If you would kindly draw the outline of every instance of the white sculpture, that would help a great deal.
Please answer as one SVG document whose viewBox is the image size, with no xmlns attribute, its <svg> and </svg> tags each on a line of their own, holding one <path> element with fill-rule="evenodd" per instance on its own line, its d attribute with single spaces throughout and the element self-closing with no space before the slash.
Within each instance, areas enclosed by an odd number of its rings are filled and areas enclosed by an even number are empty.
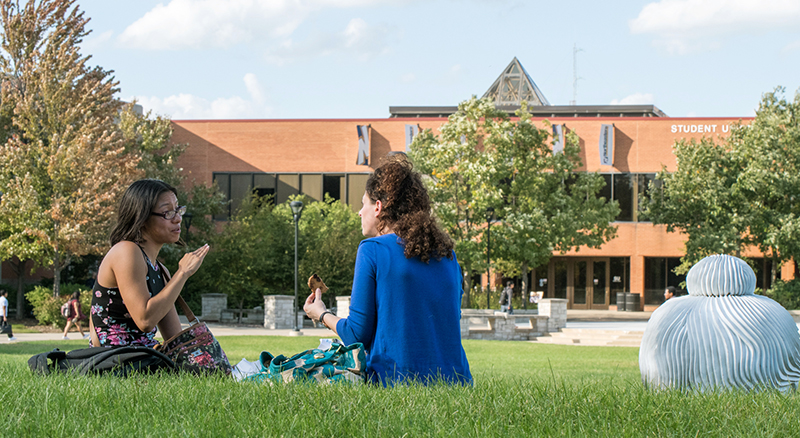
<svg viewBox="0 0 800 438">
<path fill-rule="evenodd" d="M 639 361 L 641 375 L 645 385 L 652 388 L 670 388 L 700 390 L 727 388 L 796 390 L 800 379 L 800 335 L 792 316 L 778 303 L 767 297 L 754 294 L 756 279 L 753 270 L 741 259 L 725 255 L 714 255 L 705 258 L 692 267 L 687 276 L 687 288 L 690 295 L 670 299 L 654 311 L 647 325 L 640 348 Z"/>
</svg>

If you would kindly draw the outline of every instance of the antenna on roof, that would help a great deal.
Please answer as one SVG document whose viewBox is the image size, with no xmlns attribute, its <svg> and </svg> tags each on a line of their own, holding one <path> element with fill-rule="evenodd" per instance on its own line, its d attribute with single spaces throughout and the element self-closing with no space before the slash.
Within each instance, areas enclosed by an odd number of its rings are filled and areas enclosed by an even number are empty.
<svg viewBox="0 0 800 438">
<path fill-rule="evenodd" d="M 582 79 L 577 75 L 577 54 L 579 51 L 583 51 L 583 49 L 577 48 L 577 44 L 574 44 L 573 51 L 573 98 L 569 105 L 576 105 L 577 101 L 577 87 L 578 79 Z"/>
</svg>

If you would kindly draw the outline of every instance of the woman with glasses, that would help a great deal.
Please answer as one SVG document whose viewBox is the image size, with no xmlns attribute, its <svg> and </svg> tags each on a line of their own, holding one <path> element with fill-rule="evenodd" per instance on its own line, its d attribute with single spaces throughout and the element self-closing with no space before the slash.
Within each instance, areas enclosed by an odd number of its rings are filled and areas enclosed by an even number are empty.
<svg viewBox="0 0 800 438">
<path fill-rule="evenodd" d="M 182 217 L 187 207 L 178 205 L 176 189 L 160 180 L 146 179 L 134 182 L 125 191 L 120 202 L 117 219 L 110 236 L 111 248 L 98 268 L 97 279 L 93 288 L 91 307 L 90 330 L 93 346 L 108 346 L 139 345 L 151 347 L 156 345 L 155 335 L 159 329 L 163 338 L 168 339 L 182 331 L 174 304 L 187 279 L 197 271 L 209 250 L 208 244 L 187 254 L 180 260 L 178 269 L 167 284 L 169 274 L 156 259 L 163 245 L 177 243 L 180 239 Z"/>
</svg>

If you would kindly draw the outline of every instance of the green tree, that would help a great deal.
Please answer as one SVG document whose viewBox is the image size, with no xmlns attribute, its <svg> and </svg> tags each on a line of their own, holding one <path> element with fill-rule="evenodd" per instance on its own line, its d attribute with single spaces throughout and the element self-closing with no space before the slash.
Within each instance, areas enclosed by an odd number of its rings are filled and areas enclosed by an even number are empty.
<svg viewBox="0 0 800 438">
<path fill-rule="evenodd" d="M 532 121 L 525 102 L 516 114 L 519 119 L 496 126 L 500 131 L 495 135 L 503 141 L 497 141 L 494 152 L 497 156 L 495 160 L 494 186 L 500 194 L 500 201 L 494 207 L 503 224 L 497 228 L 497 256 L 508 265 L 504 273 L 509 276 L 521 275 L 523 279 L 521 291 L 523 297 L 527 296 L 529 286 L 527 280 L 530 267 L 546 266 L 554 252 L 563 253 L 583 247 L 597 248 L 615 236 L 617 228 L 610 224 L 620 212 L 616 202 L 597 196 L 606 183 L 598 173 L 575 172 L 581 164 L 579 142 L 576 133 L 568 132 L 561 153 L 553 153 L 551 130 L 537 128 Z"/>
<path fill-rule="evenodd" d="M 268 199 L 253 196 L 244 201 L 233 219 L 223 225 L 221 231 L 210 238 L 211 251 L 207 256 L 202 267 L 193 277 L 197 286 L 207 292 L 227 293 L 231 304 L 238 306 L 240 318 L 242 309 L 252 307 L 263 303 L 263 295 L 281 293 L 292 290 L 293 282 L 293 224 L 282 215 L 276 213 L 276 209 Z"/>
<path fill-rule="evenodd" d="M 450 116 L 445 124 L 440 128 L 440 135 L 436 136 L 429 130 L 425 130 L 416 137 L 410 147 L 409 157 L 421 173 L 429 176 L 426 181 L 435 212 L 444 228 L 455 241 L 455 250 L 463 272 L 466 295 L 466 306 L 470 308 L 473 275 L 486 270 L 486 243 L 481 240 L 485 232 L 487 207 L 501 204 L 501 195 L 492 184 L 499 179 L 495 174 L 495 155 L 483 152 L 496 141 L 497 127 L 509 119 L 505 113 L 496 109 L 490 100 L 480 100 L 474 97 L 459 104 L 458 111 Z"/>
<path fill-rule="evenodd" d="M 614 236 L 617 229 L 609 224 L 620 211 L 614 202 L 596 196 L 605 183 L 598 174 L 579 174 L 574 171 L 580 166 L 578 139 L 573 133 L 569 135 L 563 153 L 553 154 L 550 131 L 534 126 L 525 104 L 517 113 L 517 120 L 512 120 L 502 111 L 496 109 L 491 101 L 474 98 L 459 104 L 459 109 L 441 128 L 441 134 L 438 138 L 428 130 L 417 137 L 411 147 L 410 157 L 420 171 L 430 176 L 428 185 L 436 214 L 456 242 L 456 251 L 465 275 L 467 292 L 471 290 L 470 276 L 486 269 L 486 210 L 492 208 L 499 222 L 491 231 L 495 238 L 491 257 L 493 265 L 508 275 L 526 274 L 531 266 L 545 265 L 555 251 L 563 252 L 583 246 L 597 247 Z M 522 291 L 528 291 L 526 281 Z"/>
<path fill-rule="evenodd" d="M 738 255 L 750 248 L 758 249 L 767 257 L 772 258 L 775 269 L 787 261 L 800 258 L 800 205 L 797 201 L 800 185 L 800 94 L 795 94 L 794 102 L 783 98 L 784 89 L 779 87 L 772 92 L 764 94 L 754 119 L 749 125 L 733 124 L 729 137 L 719 140 L 704 138 L 699 141 L 678 141 L 674 147 L 678 167 L 674 173 L 670 173 L 664 168 L 658 177 L 664 185 L 651 185 L 645 204 L 645 213 L 655 224 L 666 224 L 668 231 L 684 233 L 687 237 L 686 253 L 677 272 L 684 273 L 697 261 L 710 254 L 718 253 Z"/>
<path fill-rule="evenodd" d="M 72 0 L 42 0 L 23 3 L 1 0 L 0 5 L 2 16 L 2 40 L 0 44 L 0 63 L 2 86 L 0 97 L 0 134 L 0 190 L 3 194 L 0 210 L 0 231 L 4 238 L 0 245 L 0 258 L 16 256 L 21 260 L 31 259 L 39 266 L 52 266 L 55 278 L 54 295 L 58 296 L 61 271 L 75 256 L 102 251 L 111 218 L 122 190 L 139 174 L 136 159 L 125 153 L 123 141 L 115 124 L 121 104 L 113 95 L 119 90 L 111 72 L 88 65 L 89 57 L 80 54 L 79 45 L 88 32 L 85 28 L 88 21 Z"/>
<path fill-rule="evenodd" d="M 305 205 L 299 224 L 299 240 L 302 240 L 302 251 L 299 258 L 299 280 L 300 296 L 305 297 L 309 291 L 306 286 L 308 278 L 316 272 L 330 289 L 322 298 L 331 306 L 335 306 L 335 295 L 351 295 L 356 255 L 359 244 L 364 237 L 361 232 L 361 224 L 359 216 L 346 205 L 327 196 L 324 202 L 311 202 Z M 284 205 L 281 210 L 287 218 L 291 219 L 291 212 Z"/>
</svg>

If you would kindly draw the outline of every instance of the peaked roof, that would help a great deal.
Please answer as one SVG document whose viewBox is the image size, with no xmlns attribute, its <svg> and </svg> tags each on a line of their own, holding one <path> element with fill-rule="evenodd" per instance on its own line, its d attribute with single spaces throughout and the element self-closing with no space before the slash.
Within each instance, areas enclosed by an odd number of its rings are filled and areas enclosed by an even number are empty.
<svg viewBox="0 0 800 438">
<path fill-rule="evenodd" d="M 550 105 L 546 98 L 533 81 L 527 72 L 515 56 L 510 64 L 506 67 L 502 73 L 485 93 L 482 98 L 490 97 L 494 100 L 495 106 L 520 105 L 522 101 L 527 101 L 530 106 L 548 106 Z"/>
</svg>

